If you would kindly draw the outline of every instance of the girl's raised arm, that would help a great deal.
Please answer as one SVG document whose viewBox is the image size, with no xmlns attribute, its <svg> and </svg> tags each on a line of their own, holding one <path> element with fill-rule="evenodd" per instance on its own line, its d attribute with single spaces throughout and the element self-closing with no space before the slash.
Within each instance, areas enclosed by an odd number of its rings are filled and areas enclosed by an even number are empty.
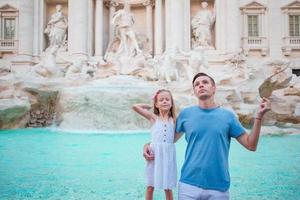
<svg viewBox="0 0 300 200">
<path fill-rule="evenodd" d="M 133 110 L 153 123 L 155 120 L 155 114 L 150 111 L 151 107 L 150 105 L 146 104 L 134 104 L 132 107 Z"/>
</svg>

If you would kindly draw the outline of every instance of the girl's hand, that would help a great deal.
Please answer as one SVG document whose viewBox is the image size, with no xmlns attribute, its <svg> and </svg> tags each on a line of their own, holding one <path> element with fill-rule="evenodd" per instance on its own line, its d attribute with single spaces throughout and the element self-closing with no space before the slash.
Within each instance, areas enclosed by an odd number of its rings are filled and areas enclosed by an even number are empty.
<svg viewBox="0 0 300 200">
<path fill-rule="evenodd" d="M 154 160 L 154 156 L 151 150 L 150 145 L 148 142 L 146 145 L 145 143 L 143 150 L 143 154 L 144 158 L 148 161 Z"/>
</svg>

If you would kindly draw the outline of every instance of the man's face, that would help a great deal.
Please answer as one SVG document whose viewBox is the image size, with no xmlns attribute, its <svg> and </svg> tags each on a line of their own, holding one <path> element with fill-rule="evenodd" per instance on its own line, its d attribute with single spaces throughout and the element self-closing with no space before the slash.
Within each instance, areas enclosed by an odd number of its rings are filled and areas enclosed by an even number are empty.
<svg viewBox="0 0 300 200">
<path fill-rule="evenodd" d="M 200 76 L 194 81 L 193 85 L 194 93 L 198 99 L 204 100 L 208 99 L 214 95 L 216 90 L 216 88 L 213 84 L 210 78 L 206 76 Z"/>
</svg>

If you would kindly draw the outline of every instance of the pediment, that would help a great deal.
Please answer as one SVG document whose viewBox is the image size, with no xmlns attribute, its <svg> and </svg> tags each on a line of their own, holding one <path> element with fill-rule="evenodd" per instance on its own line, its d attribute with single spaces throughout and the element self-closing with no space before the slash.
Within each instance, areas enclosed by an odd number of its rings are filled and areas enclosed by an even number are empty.
<svg viewBox="0 0 300 200">
<path fill-rule="evenodd" d="M 287 5 L 282 7 L 282 9 L 300 9 L 300 1 L 296 0 L 298 1 L 295 1 Z"/>
<path fill-rule="evenodd" d="M 6 4 L 0 7 L 0 11 L 18 11 L 16 8 L 8 4 Z"/>
<path fill-rule="evenodd" d="M 246 6 L 243 6 L 239 9 L 244 9 L 242 10 L 247 9 L 245 10 L 250 9 L 266 9 L 266 5 L 265 7 L 264 5 L 259 3 L 259 2 L 254 1 L 250 3 L 245 5 Z"/>
<path fill-rule="evenodd" d="M 130 7 L 144 7 L 146 5 L 154 5 L 155 0 L 113 0 L 115 1 L 108 0 L 104 0 L 104 4 L 108 7 L 110 7 L 110 5 L 119 6 L 123 7 L 123 4 L 126 2 L 130 4 Z"/>
</svg>

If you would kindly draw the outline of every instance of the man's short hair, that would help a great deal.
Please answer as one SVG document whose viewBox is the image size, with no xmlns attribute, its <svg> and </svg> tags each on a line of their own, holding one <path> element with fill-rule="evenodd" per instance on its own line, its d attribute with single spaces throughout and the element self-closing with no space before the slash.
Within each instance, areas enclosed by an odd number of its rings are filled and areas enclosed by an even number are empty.
<svg viewBox="0 0 300 200">
<path fill-rule="evenodd" d="M 197 73 L 194 77 L 192 83 L 194 87 L 194 83 L 197 78 L 202 76 L 206 76 L 207 77 L 211 80 L 213 86 L 214 85 L 215 87 L 215 82 L 213 78 L 205 73 L 199 72 L 201 73 Z"/>
</svg>

